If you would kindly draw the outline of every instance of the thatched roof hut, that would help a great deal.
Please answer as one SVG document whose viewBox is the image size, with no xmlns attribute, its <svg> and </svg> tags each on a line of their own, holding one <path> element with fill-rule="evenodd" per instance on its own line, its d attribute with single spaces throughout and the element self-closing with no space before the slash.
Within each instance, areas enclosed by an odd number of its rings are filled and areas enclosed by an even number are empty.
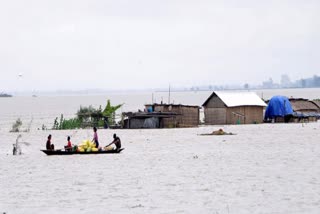
<svg viewBox="0 0 320 214">
<path fill-rule="evenodd" d="M 264 118 L 265 122 L 289 122 L 294 112 L 290 102 L 288 98 L 286 96 L 276 95 L 277 96 L 273 96 L 270 100 L 267 101 L 268 105 L 265 111 L 265 113 Z"/>
<path fill-rule="evenodd" d="M 320 112 L 320 100 L 314 100 L 310 102 L 314 103 L 319 109 Z"/>
<path fill-rule="evenodd" d="M 290 98 L 289 100 L 291 104 L 294 111 L 297 112 L 319 112 L 319 106 L 318 106 L 312 101 L 307 100 L 309 99 L 297 98 Z"/>
<path fill-rule="evenodd" d="M 317 121 L 320 117 L 320 109 L 316 102 L 301 98 L 289 98 L 290 102 L 294 111 L 292 121 L 295 122 L 300 122 L 301 120 L 306 121 Z"/>
</svg>

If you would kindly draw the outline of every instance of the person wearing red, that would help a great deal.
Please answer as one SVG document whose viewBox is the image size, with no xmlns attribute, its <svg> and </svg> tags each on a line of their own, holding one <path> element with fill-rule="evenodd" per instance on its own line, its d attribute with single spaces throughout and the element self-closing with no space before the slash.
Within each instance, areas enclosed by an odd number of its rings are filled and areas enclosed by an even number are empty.
<svg viewBox="0 0 320 214">
<path fill-rule="evenodd" d="M 65 146 L 65 150 L 68 151 L 72 151 L 72 144 L 70 140 L 70 136 L 68 136 L 67 139 L 68 143 L 67 141 L 67 146 Z"/>
</svg>

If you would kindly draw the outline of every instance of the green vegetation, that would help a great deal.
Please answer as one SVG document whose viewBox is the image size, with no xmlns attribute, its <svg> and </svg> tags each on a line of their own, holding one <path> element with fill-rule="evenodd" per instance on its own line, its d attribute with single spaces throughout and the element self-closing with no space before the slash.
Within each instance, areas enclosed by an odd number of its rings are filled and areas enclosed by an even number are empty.
<svg viewBox="0 0 320 214">
<path fill-rule="evenodd" d="M 103 127 L 107 128 L 110 125 L 114 125 L 116 122 L 115 118 L 116 114 L 116 112 L 123 104 L 112 106 L 110 100 L 107 100 L 107 104 L 103 111 L 102 110 L 101 106 L 97 109 L 91 106 L 85 107 L 80 106 L 80 108 L 77 112 L 75 118 L 67 119 L 64 118 L 63 114 L 61 114 L 60 119 L 56 118 L 55 117 L 54 123 L 52 129 L 56 130 L 73 129 L 92 127 L 94 126 L 97 127 Z"/>
<path fill-rule="evenodd" d="M 104 117 L 108 118 L 108 121 L 110 125 L 114 125 L 115 123 L 115 116 L 116 116 L 115 114 L 117 110 L 123 106 L 123 104 L 118 105 L 114 106 L 111 106 L 111 103 L 109 99 L 107 102 L 107 104 L 105 108 L 102 113 Z"/>
<path fill-rule="evenodd" d="M 52 129 L 57 130 L 74 129 L 80 128 L 81 126 L 81 122 L 78 118 L 64 119 L 64 117 L 62 113 L 60 117 L 60 122 L 58 122 L 58 118 L 55 118 L 54 124 Z"/>
</svg>

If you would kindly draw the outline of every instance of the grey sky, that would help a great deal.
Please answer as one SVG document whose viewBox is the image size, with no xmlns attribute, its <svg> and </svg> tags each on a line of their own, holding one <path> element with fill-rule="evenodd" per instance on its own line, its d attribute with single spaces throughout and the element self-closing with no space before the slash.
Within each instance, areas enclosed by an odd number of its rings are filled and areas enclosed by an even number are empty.
<svg viewBox="0 0 320 214">
<path fill-rule="evenodd" d="M 239 1 L 211 0 L 190 1 L 186 0 L 118 0 L 114 1 L 102 0 L 13 0 L 9 1 L 1 0 L 0 7 L 0 91 L 13 90 L 43 90 L 100 88 L 111 89 L 167 87 L 169 83 L 175 86 L 189 86 L 201 84 L 214 85 L 241 83 L 257 84 L 270 77 L 279 82 L 281 74 L 287 73 L 292 80 L 320 73 L 320 0 L 270 0 L 266 1 L 246 0 Z M 18 73 L 23 73 L 23 78 L 18 78 Z"/>
</svg>

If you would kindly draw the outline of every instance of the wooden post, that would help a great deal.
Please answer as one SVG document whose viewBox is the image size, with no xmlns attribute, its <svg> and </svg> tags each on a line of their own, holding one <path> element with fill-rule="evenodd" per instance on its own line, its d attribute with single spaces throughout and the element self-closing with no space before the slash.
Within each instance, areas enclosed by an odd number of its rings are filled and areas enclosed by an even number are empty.
<svg viewBox="0 0 320 214">
<path fill-rule="evenodd" d="M 171 87 L 169 83 L 169 91 L 168 104 L 170 104 L 170 99 L 171 91 Z"/>
</svg>

